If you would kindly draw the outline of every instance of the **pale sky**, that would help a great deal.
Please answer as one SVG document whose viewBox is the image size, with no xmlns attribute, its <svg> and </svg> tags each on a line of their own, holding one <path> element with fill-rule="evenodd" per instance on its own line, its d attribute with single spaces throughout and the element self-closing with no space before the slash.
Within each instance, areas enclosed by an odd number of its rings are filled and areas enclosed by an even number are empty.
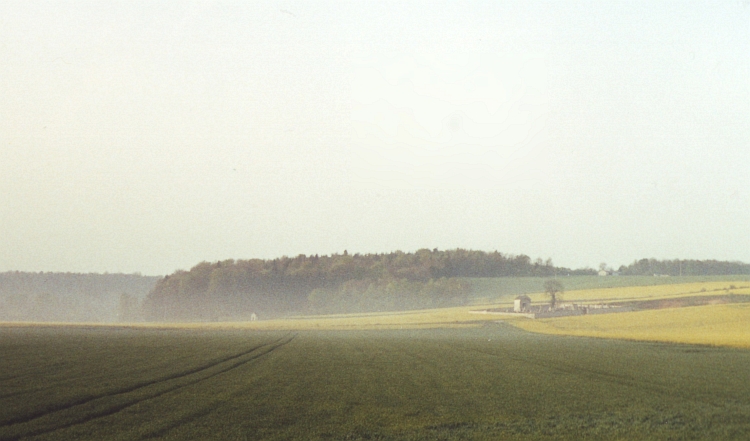
<svg viewBox="0 0 750 441">
<path fill-rule="evenodd" d="M 694 2 L 320 2 L 64 2 L 0 1 L 0 271 L 138 272 L 163 275 L 206 261 L 349 252 L 466 248 L 552 258 L 556 265 L 575 267 L 628 264 L 643 257 L 750 261 L 750 0 Z"/>
</svg>

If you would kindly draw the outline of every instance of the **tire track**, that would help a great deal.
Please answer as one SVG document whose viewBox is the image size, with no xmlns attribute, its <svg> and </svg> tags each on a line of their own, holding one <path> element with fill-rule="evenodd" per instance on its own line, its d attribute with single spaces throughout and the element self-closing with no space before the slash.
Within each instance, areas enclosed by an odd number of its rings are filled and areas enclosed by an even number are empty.
<svg viewBox="0 0 750 441">
<path fill-rule="evenodd" d="M 141 433 L 138 437 L 134 436 L 129 439 L 141 441 L 147 441 L 156 439 L 160 439 L 173 430 L 186 424 L 190 423 L 213 413 L 219 409 L 216 407 L 228 402 L 232 402 L 233 399 L 247 394 L 252 388 L 248 386 L 240 388 L 236 388 L 224 398 L 217 400 L 215 399 L 209 402 L 203 402 L 200 409 L 189 413 L 172 420 L 163 422 L 160 427 L 151 429 Z M 289 342 L 297 335 L 295 334 Z"/>
<path fill-rule="evenodd" d="M 66 402 L 51 406 L 43 410 L 23 416 L 13 418 L 0 422 L 0 428 L 31 421 L 49 414 L 85 404 L 95 400 L 107 397 L 131 392 L 144 387 L 193 374 L 225 362 L 242 356 L 275 342 L 258 345 L 240 353 L 214 360 L 206 364 L 170 375 L 159 377 L 155 379 L 139 382 L 123 388 L 96 395 L 83 397 L 76 400 Z"/>
<path fill-rule="evenodd" d="M 233 355 L 200 367 L 187 370 L 175 375 L 139 383 L 135 385 L 112 392 L 94 397 L 88 397 L 75 403 L 38 413 L 31 417 L 17 418 L 17 422 L 0 424 L 0 429 L 10 428 L 16 425 L 31 423 L 41 418 L 90 404 L 98 400 L 125 395 L 149 387 L 180 379 L 201 373 L 233 360 L 238 360 L 207 375 L 171 386 L 154 393 L 130 399 L 116 405 L 110 405 L 105 408 L 93 409 L 85 414 L 78 417 L 73 416 L 69 422 L 49 427 L 6 435 L 0 435 L 0 441 L 9 441 L 31 436 L 35 436 L 44 434 L 86 423 L 93 420 L 114 414 L 137 404 L 204 381 L 241 366 L 265 355 L 291 342 L 296 337 L 296 333 L 290 337 L 284 336 L 272 342 L 256 346 L 239 354 Z M 255 352 L 264 347 L 269 348 L 250 357 L 239 359 Z"/>
</svg>

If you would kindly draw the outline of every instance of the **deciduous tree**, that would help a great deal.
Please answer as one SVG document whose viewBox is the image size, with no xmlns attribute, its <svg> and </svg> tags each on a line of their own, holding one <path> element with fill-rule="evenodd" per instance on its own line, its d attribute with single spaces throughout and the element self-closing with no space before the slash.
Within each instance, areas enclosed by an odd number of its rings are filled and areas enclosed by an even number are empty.
<svg viewBox="0 0 750 441">
<path fill-rule="evenodd" d="M 561 300 L 561 296 L 564 290 L 562 283 L 557 279 L 551 279 L 544 282 L 544 286 L 545 294 L 550 298 L 550 302 L 551 308 L 555 307 L 558 300 Z"/>
</svg>

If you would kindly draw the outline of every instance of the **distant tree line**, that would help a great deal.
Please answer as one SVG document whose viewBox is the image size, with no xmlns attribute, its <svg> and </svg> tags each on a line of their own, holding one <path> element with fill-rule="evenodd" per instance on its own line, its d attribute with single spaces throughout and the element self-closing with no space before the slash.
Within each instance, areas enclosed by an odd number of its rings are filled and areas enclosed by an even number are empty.
<svg viewBox="0 0 750 441">
<path fill-rule="evenodd" d="M 148 320 L 192 320 L 243 319 L 254 311 L 265 317 L 291 312 L 344 312 L 405 309 L 463 304 L 469 295 L 469 285 L 457 278 L 522 276 L 543 277 L 580 272 L 554 266 L 551 260 L 532 259 L 528 256 L 458 249 L 445 251 L 422 249 L 414 253 L 396 252 L 380 254 L 344 254 L 285 257 L 270 260 L 252 259 L 200 263 L 188 271 L 179 271 L 160 280 L 143 305 Z M 583 270 L 584 274 L 594 273 L 593 270 Z"/>
<path fill-rule="evenodd" d="M 672 260 L 640 259 L 627 266 L 622 266 L 618 269 L 618 273 L 622 275 L 658 275 L 681 276 L 724 275 L 741 275 L 750 274 L 750 265 L 742 262 L 734 261 L 700 260 Z"/>
<path fill-rule="evenodd" d="M 144 276 L 137 274 L 83 274 L 79 273 L 25 272 L 14 271 L 0 273 L 0 321 L 46 321 L 91 322 L 133 321 L 142 320 L 142 316 L 140 303 L 155 286 L 160 277 Z"/>
<path fill-rule="evenodd" d="M 465 279 L 479 277 L 544 277 L 598 274 L 591 268 L 573 270 L 554 266 L 551 260 L 533 259 L 527 256 L 459 249 L 445 251 L 422 249 L 413 253 L 396 252 L 380 254 L 343 254 L 285 257 L 268 260 L 255 259 L 202 262 L 188 271 L 178 271 L 166 277 L 150 277 L 137 274 L 97 274 L 8 272 L 0 273 L 0 321 L 82 321 L 198 320 L 247 319 L 254 311 L 263 318 L 294 313 L 362 312 L 452 306 L 466 303 L 470 294 L 470 286 Z M 663 275 L 678 276 L 750 274 L 750 264 L 711 260 L 669 260 L 641 259 L 618 269 L 620 275 Z"/>
</svg>

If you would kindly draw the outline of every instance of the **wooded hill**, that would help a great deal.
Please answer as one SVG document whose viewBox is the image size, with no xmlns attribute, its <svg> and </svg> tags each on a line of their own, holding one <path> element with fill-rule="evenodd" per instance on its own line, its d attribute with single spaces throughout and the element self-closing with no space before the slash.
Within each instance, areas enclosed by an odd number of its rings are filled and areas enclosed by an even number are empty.
<svg viewBox="0 0 750 441">
<path fill-rule="evenodd" d="M 252 259 L 200 263 L 188 271 L 178 271 L 166 277 L 150 277 L 137 274 L 98 274 L 10 272 L 0 273 L 0 321 L 47 321 L 96 322 L 154 320 L 245 320 L 254 312 L 263 318 L 292 314 L 362 312 L 438 307 L 464 304 L 470 297 L 472 283 L 467 283 L 467 278 L 572 276 L 577 275 L 594 275 L 598 272 L 590 268 L 574 270 L 554 266 L 551 261 L 533 260 L 527 256 L 459 249 L 443 251 L 423 249 L 413 253 L 396 252 L 381 254 L 344 254 L 285 257 L 270 260 Z M 659 275 L 682 276 L 750 275 L 750 264 L 711 260 L 669 260 L 641 259 L 618 269 L 620 275 L 648 276 Z"/>
<path fill-rule="evenodd" d="M 329 256 L 310 256 L 284 257 L 271 260 L 229 260 L 212 263 L 202 262 L 188 271 L 179 271 L 160 280 L 143 305 L 147 320 L 214 320 L 245 319 L 254 311 L 264 317 L 290 313 L 355 312 L 409 309 L 464 304 L 469 294 L 469 285 L 459 278 L 521 276 L 549 277 L 557 274 L 595 274 L 591 269 L 577 271 L 553 266 L 552 261 L 532 260 L 528 256 L 458 249 L 445 251 L 422 249 L 413 253 L 395 252 L 383 254 L 336 254 Z"/>
</svg>

